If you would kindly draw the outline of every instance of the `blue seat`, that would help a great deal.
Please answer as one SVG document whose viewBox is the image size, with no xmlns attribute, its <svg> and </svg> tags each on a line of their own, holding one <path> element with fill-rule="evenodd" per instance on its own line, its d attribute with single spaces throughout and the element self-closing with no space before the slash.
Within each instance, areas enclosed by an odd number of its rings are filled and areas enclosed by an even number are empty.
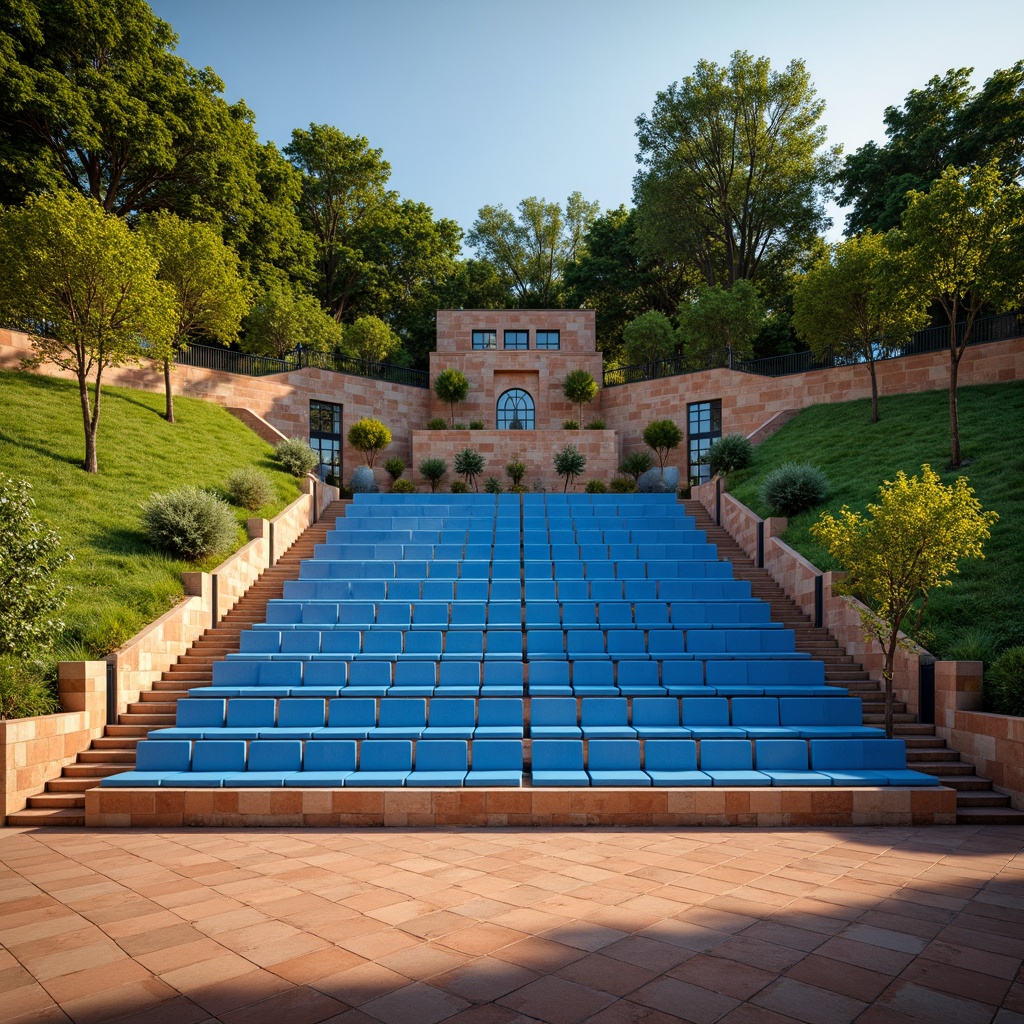
<svg viewBox="0 0 1024 1024">
<path fill-rule="evenodd" d="M 585 576 L 584 569 L 584 563 L 578 560 L 558 560 L 556 559 L 553 564 L 553 572 L 555 580 L 584 580 Z"/>
<path fill-rule="evenodd" d="M 344 627 L 351 627 L 359 630 L 370 627 L 375 621 L 376 615 L 374 603 L 367 601 L 354 601 L 341 604 L 338 610 L 337 625 Z"/>
<path fill-rule="evenodd" d="M 422 732 L 422 739 L 462 739 L 467 740 L 473 738 L 476 722 L 476 701 L 471 698 L 440 698 L 430 701 L 429 716 L 427 727 Z"/>
<path fill-rule="evenodd" d="M 486 632 L 484 657 L 485 661 L 498 660 L 512 660 L 522 663 L 523 657 L 523 634 L 519 628 L 515 630 L 499 630 L 491 629 Z"/>
<path fill-rule="evenodd" d="M 605 650 L 605 635 L 603 631 L 596 627 L 596 622 L 593 627 L 584 629 L 579 628 L 566 630 L 566 654 L 570 662 L 574 662 L 591 659 L 604 660 L 611 654 Z"/>
<path fill-rule="evenodd" d="M 637 629 L 666 629 L 669 625 L 668 605 L 662 602 L 645 601 L 635 603 L 634 610 L 634 621 Z"/>
<path fill-rule="evenodd" d="M 555 582 L 551 579 L 532 579 L 527 577 L 523 584 L 523 594 L 527 604 L 534 601 L 543 602 L 557 600 L 557 591 Z"/>
<path fill-rule="evenodd" d="M 608 657 L 618 661 L 633 659 L 647 660 L 650 656 L 647 649 L 644 631 L 633 629 L 614 629 L 607 632 Z"/>
<path fill-rule="evenodd" d="M 319 654 L 321 649 L 321 631 L 303 630 L 282 631 L 280 651 L 281 655 L 289 655 L 298 657 Z"/>
<path fill-rule="evenodd" d="M 636 696 L 657 697 L 664 696 L 667 692 L 660 682 L 661 661 L 625 660 L 617 663 L 617 683 L 620 693 L 624 696 Z"/>
<path fill-rule="evenodd" d="M 209 730 L 209 738 L 223 740 L 233 739 L 246 740 L 253 740 L 258 738 L 261 731 L 274 728 L 276 721 L 276 700 L 272 698 L 232 698 L 227 701 L 226 726 L 215 731 Z"/>
<path fill-rule="evenodd" d="M 230 772 L 224 775 L 223 785 L 227 788 L 240 787 L 281 787 L 285 785 L 288 778 L 301 770 L 303 743 L 297 739 L 286 740 L 254 740 L 249 746 L 245 772 Z"/>
<path fill-rule="evenodd" d="M 345 692 L 346 696 L 350 694 L 360 696 L 384 696 L 392 684 L 392 665 L 386 661 L 353 661 L 349 666 L 348 683 Z"/>
<path fill-rule="evenodd" d="M 870 785 L 925 786 L 938 785 L 938 778 L 907 769 L 905 743 L 901 739 L 878 739 L 813 739 L 809 741 L 811 769 L 829 776 L 835 785 L 854 786 Z"/>
<path fill-rule="evenodd" d="M 528 667 L 529 679 L 529 691 L 532 696 L 568 696 L 574 693 L 570 685 L 569 668 L 568 661 L 545 661 L 539 660 L 530 662 Z M 527 637 L 529 645 L 529 633 Z"/>
<path fill-rule="evenodd" d="M 284 781 L 284 786 L 342 788 L 347 778 L 356 770 L 357 743 L 353 740 L 335 739 L 322 741 L 316 739 L 304 743 L 302 770 L 286 777 Z"/>
<path fill-rule="evenodd" d="M 205 738 L 205 733 L 210 730 L 219 730 L 225 725 L 226 703 L 224 699 L 212 699 L 184 698 L 178 700 L 176 706 L 176 726 L 151 731 L 148 735 L 147 739 L 164 741 L 177 740 L 196 740 Z"/>
<path fill-rule="evenodd" d="M 534 739 L 576 738 L 582 737 L 582 733 L 577 723 L 577 710 L 575 698 L 548 697 L 531 700 L 530 711 L 530 736 Z"/>
<path fill-rule="evenodd" d="M 647 635 L 647 648 L 651 658 L 665 661 L 669 660 L 692 659 L 692 655 L 686 653 L 684 643 L 684 634 L 682 630 L 667 628 L 651 629 Z"/>
<path fill-rule="evenodd" d="M 479 630 L 450 630 L 445 635 L 445 646 L 442 660 L 460 660 L 481 661 L 483 657 L 483 632 Z"/>
<path fill-rule="evenodd" d="M 190 770 L 192 743 L 186 740 L 165 740 L 158 742 L 150 740 L 140 740 L 136 747 L 136 760 L 135 769 L 106 777 L 101 780 L 101 786 L 109 787 L 159 786 L 170 776 L 177 776 Z"/>
<path fill-rule="evenodd" d="M 443 634 L 440 630 L 432 629 L 413 629 L 405 633 L 404 644 L 400 659 L 427 660 L 436 661 L 441 657 L 443 646 Z"/>
<path fill-rule="evenodd" d="M 589 600 L 590 584 L 586 579 L 559 579 L 556 585 L 557 591 L 557 598 L 560 603 L 571 602 L 585 602 Z"/>
<path fill-rule="evenodd" d="M 347 680 L 347 661 L 310 661 L 305 664 L 303 673 L 302 686 L 291 691 L 298 696 L 313 696 L 329 698 L 338 696 L 345 688 Z"/>
<path fill-rule="evenodd" d="M 807 739 L 832 738 L 885 738 L 881 730 L 863 725 L 863 703 L 859 697 L 838 697 L 779 697 L 780 723 L 793 729 L 801 737 Z"/>
<path fill-rule="evenodd" d="M 272 599 L 267 602 L 265 613 L 265 621 L 269 624 L 293 624 L 302 622 L 302 612 L 303 606 L 301 602 Z"/>
<path fill-rule="evenodd" d="M 615 564 L 610 561 L 595 561 L 584 562 L 586 580 L 596 582 L 602 580 L 615 580 Z"/>
<path fill-rule="evenodd" d="M 276 727 L 268 728 L 259 728 L 259 740 L 306 740 L 312 738 L 315 732 L 325 727 L 326 704 L 323 699 L 302 697 L 304 698 L 283 698 L 278 702 Z M 252 772 L 251 755 L 250 749 L 250 763 L 247 770 Z"/>
<path fill-rule="evenodd" d="M 623 598 L 628 601 L 654 601 L 658 596 L 658 584 L 657 580 L 637 579 L 629 579 L 619 582 L 623 589 Z"/>
<path fill-rule="evenodd" d="M 584 739 L 632 739 L 636 737 L 636 732 L 628 723 L 628 709 L 627 700 L 622 697 L 584 697 L 581 702 L 580 725 Z"/>
<path fill-rule="evenodd" d="M 700 739 L 724 739 L 745 737 L 745 733 L 741 728 L 730 726 L 728 701 L 726 698 L 712 697 L 683 697 L 681 703 L 681 724 L 688 728 L 692 737 Z"/>
<path fill-rule="evenodd" d="M 523 692 L 524 665 L 522 661 L 521 642 L 521 634 L 516 634 L 519 638 L 520 648 L 519 659 L 511 658 L 499 660 L 485 660 L 483 664 L 483 673 L 480 693 L 481 697 L 514 697 L 521 696 Z"/>
<path fill-rule="evenodd" d="M 345 787 L 386 787 L 403 786 L 412 769 L 412 741 L 407 739 L 368 739 L 360 744 L 358 769 L 344 779 Z"/>
<path fill-rule="evenodd" d="M 755 739 L 784 739 L 798 735 L 791 728 L 779 726 L 779 703 L 776 697 L 733 697 L 731 703 L 731 723 L 744 729 L 748 738 Z"/>
<path fill-rule="evenodd" d="M 745 739 L 702 739 L 699 748 L 699 762 L 701 771 L 710 776 L 715 786 L 764 786 L 771 785 L 770 777 L 761 772 L 753 770 L 752 742 Z"/>
<path fill-rule="evenodd" d="M 686 647 L 688 651 L 702 657 L 746 655 L 768 657 L 782 655 L 795 656 L 794 632 L 787 629 L 732 629 L 724 628 L 709 630 L 687 630 L 686 635 Z"/>
<path fill-rule="evenodd" d="M 810 771 L 808 759 L 809 754 L 807 741 L 798 739 L 766 739 L 755 741 L 755 758 L 757 770 L 768 776 L 776 786 L 827 786 L 832 784 L 832 778 L 821 773 Z"/>
<path fill-rule="evenodd" d="M 167 776 L 159 782 L 161 786 L 176 787 L 222 787 L 225 774 L 244 772 L 246 761 L 246 741 L 239 739 L 229 740 L 200 740 L 193 743 L 191 769 Z"/>
<path fill-rule="evenodd" d="M 314 734 L 314 739 L 325 740 L 365 739 L 376 726 L 377 718 L 377 704 L 373 698 L 355 698 L 348 697 L 330 700 L 328 705 L 327 726 Z"/>
<path fill-rule="evenodd" d="M 381 700 L 379 705 L 378 724 L 368 737 L 376 740 L 391 739 L 418 739 L 426 728 L 426 700 L 419 698 L 386 698 Z"/>
<path fill-rule="evenodd" d="M 677 696 L 713 696 L 715 692 L 704 684 L 704 663 L 700 661 L 669 660 L 662 664 L 661 681 L 663 686 L 670 695 Z"/>
<path fill-rule="evenodd" d="M 471 661 L 456 661 L 441 661 L 438 670 L 438 682 L 434 693 L 438 696 L 477 696 L 480 689 L 480 663 Z"/>
<path fill-rule="evenodd" d="M 423 580 L 420 589 L 419 598 L 425 602 L 431 602 L 450 603 L 455 597 L 455 586 L 452 581 L 438 580 Z M 415 596 L 412 600 L 416 600 Z"/>
<path fill-rule="evenodd" d="M 498 560 L 493 561 L 490 566 L 490 578 L 496 580 L 519 581 L 521 577 L 521 566 L 518 559 L 513 561 L 509 560 L 500 561 Z M 487 565 L 482 563 L 485 576 L 487 575 Z"/>
<path fill-rule="evenodd" d="M 349 629 L 337 629 L 323 635 L 321 641 L 321 654 L 332 658 L 350 660 L 357 658 L 361 650 L 361 641 L 362 635 L 360 631 Z"/>
<path fill-rule="evenodd" d="M 527 630 L 544 629 L 561 629 L 561 607 L 555 600 L 528 600 L 525 607 L 525 626 Z"/>
<path fill-rule="evenodd" d="M 483 630 L 486 625 L 486 604 L 467 601 L 458 601 L 453 604 L 451 609 L 450 624 L 450 629 L 468 629 Z"/>
<path fill-rule="evenodd" d="M 522 606 L 519 601 L 513 602 L 492 600 L 487 607 L 487 626 L 491 629 L 512 629 L 521 630 L 523 622 L 522 613 Z"/>
<path fill-rule="evenodd" d="M 637 697 L 632 702 L 632 715 L 631 724 L 637 736 L 644 739 L 655 738 L 675 739 L 690 738 L 690 730 L 680 724 L 680 714 L 679 699 L 672 697 Z"/>
<path fill-rule="evenodd" d="M 590 778 L 584 769 L 583 740 L 561 739 L 534 740 L 531 749 L 531 778 L 534 786 L 589 786 Z"/>
<path fill-rule="evenodd" d="M 403 660 L 395 664 L 392 686 L 388 694 L 392 696 L 425 697 L 432 696 L 435 688 L 436 676 L 435 661 L 421 660 L 423 661 Z"/>
<path fill-rule="evenodd" d="M 464 786 L 471 787 L 509 786 L 518 787 L 522 785 L 523 763 L 523 744 L 521 740 L 501 739 L 476 739 L 472 747 L 472 762 L 470 770 L 464 779 Z"/>
<path fill-rule="evenodd" d="M 597 625 L 596 605 L 589 601 L 571 601 L 562 603 L 561 613 L 563 629 L 594 629 Z"/>
<path fill-rule="evenodd" d="M 510 601 L 521 603 L 522 597 L 522 582 L 517 578 L 510 579 L 491 579 L 488 598 L 493 601 Z M 465 584 L 460 583 L 460 591 Z M 488 596 L 485 591 L 484 600 Z"/>
<path fill-rule="evenodd" d="M 417 579 L 395 579 L 381 582 L 386 584 L 386 599 L 391 600 L 399 600 L 413 602 L 421 598 L 421 581 Z M 361 581 L 353 581 L 354 584 Z"/>
<path fill-rule="evenodd" d="M 287 696 L 291 688 L 302 685 L 303 664 L 299 661 L 254 661 L 237 660 L 213 662 L 213 687 L 226 691 L 221 695 L 228 696 L 244 687 L 253 687 L 266 688 L 268 696 Z"/>
<path fill-rule="evenodd" d="M 424 739 L 417 742 L 415 750 L 415 767 L 405 780 L 405 785 L 409 787 L 461 787 L 468 771 L 468 745 L 465 739 Z"/>
<path fill-rule="evenodd" d="M 378 660 L 395 661 L 403 654 L 403 631 L 383 628 L 370 630 L 363 632 L 362 651 L 362 658 Z"/>
<path fill-rule="evenodd" d="M 240 635 L 240 652 L 247 654 L 269 654 L 281 652 L 281 632 L 276 630 L 255 629 L 242 631 Z"/>
<path fill-rule="evenodd" d="M 375 625 L 389 627 L 394 629 L 407 630 L 411 627 L 412 618 L 411 603 L 404 601 L 386 601 L 377 605 Z"/>
<path fill-rule="evenodd" d="M 627 629 L 634 628 L 633 607 L 631 603 L 620 601 L 608 601 L 598 604 L 598 619 L 600 627 L 605 630 L 614 628 Z"/>
<path fill-rule="evenodd" d="M 524 732 L 524 707 L 522 698 L 483 698 L 477 705 L 478 719 L 473 740 L 488 739 L 522 739 Z"/>
<path fill-rule="evenodd" d="M 697 769 L 696 743 L 692 740 L 682 739 L 647 739 L 644 743 L 644 770 L 655 786 L 665 786 L 705 787 L 713 785 L 711 777 Z"/>
<path fill-rule="evenodd" d="M 589 593 L 590 599 L 597 603 L 602 604 L 608 602 L 621 602 L 623 598 L 623 582 L 615 579 L 595 579 L 589 583 Z"/>
<path fill-rule="evenodd" d="M 594 739 L 588 743 L 587 760 L 587 771 L 593 785 L 608 786 L 651 786 L 651 779 L 640 767 L 640 744 L 638 740 L 618 739 Z"/>
<path fill-rule="evenodd" d="M 576 696 L 618 696 L 619 692 L 615 679 L 615 664 L 607 660 L 580 660 L 572 666 L 572 693 Z"/>
<path fill-rule="evenodd" d="M 565 659 L 564 634 L 562 630 L 539 630 L 527 631 L 527 660 L 532 661 L 537 659 L 550 660 L 556 660 Z"/>
</svg>

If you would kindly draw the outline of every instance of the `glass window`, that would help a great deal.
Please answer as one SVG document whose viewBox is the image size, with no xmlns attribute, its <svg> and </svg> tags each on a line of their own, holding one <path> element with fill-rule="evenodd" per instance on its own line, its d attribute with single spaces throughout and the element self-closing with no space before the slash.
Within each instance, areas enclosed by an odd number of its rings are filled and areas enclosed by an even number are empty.
<svg viewBox="0 0 1024 1024">
<path fill-rule="evenodd" d="M 550 331 L 536 331 L 536 349 L 556 350 L 560 349 L 560 332 L 555 329 Z"/>
<path fill-rule="evenodd" d="M 340 483 L 342 476 L 342 405 L 317 401 L 310 401 L 310 446 L 321 456 L 318 472 L 322 479 Z"/>
<path fill-rule="evenodd" d="M 721 411 L 721 400 L 688 404 L 689 471 L 691 483 L 706 482 L 710 477 L 710 470 L 708 466 L 699 462 L 715 441 L 722 436 Z"/>
<path fill-rule="evenodd" d="M 517 388 L 504 392 L 497 401 L 497 430 L 533 430 L 535 426 L 535 408 L 533 399 L 526 391 Z"/>
<path fill-rule="evenodd" d="M 472 333 L 472 349 L 477 350 L 496 349 L 496 331 L 490 330 L 474 330 Z"/>
<path fill-rule="evenodd" d="M 517 330 L 506 330 L 504 334 L 504 349 L 525 350 L 529 348 L 529 332 Z"/>
</svg>

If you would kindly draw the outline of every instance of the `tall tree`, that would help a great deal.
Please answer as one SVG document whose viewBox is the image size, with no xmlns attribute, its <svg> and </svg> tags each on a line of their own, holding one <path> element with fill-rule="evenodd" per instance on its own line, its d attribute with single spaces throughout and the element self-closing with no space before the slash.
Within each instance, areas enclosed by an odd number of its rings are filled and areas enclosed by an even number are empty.
<svg viewBox="0 0 1024 1024">
<path fill-rule="evenodd" d="M 490 261 L 507 283 L 520 307 L 553 308 L 559 306 L 565 271 L 582 254 L 585 234 L 599 212 L 599 204 L 586 201 L 578 191 L 567 198 L 564 208 L 558 203 L 530 196 L 518 204 L 518 217 L 500 205 L 482 207 L 466 239 L 480 258 Z"/>
<path fill-rule="evenodd" d="M 698 63 L 693 74 L 658 94 L 651 115 L 637 118 L 640 170 L 633 184 L 644 248 L 698 269 L 708 285 L 729 287 L 738 280 L 755 278 L 764 259 L 785 258 L 808 247 L 827 222 L 822 202 L 839 150 L 825 148 L 825 127 L 819 123 L 823 110 L 802 61 L 793 60 L 784 71 L 772 71 L 769 61 L 737 50 L 727 68 L 705 60 Z"/>
<path fill-rule="evenodd" d="M 170 364 L 192 341 L 200 338 L 228 344 L 236 340 L 249 305 L 248 291 L 240 275 L 238 257 L 213 228 L 203 223 L 185 221 L 170 213 L 163 212 L 144 216 L 139 231 L 158 263 L 158 278 L 171 288 L 175 301 L 176 321 L 170 347 L 162 359 L 166 399 L 165 418 L 173 424 L 174 414 Z"/>
<path fill-rule="evenodd" d="M 1017 309 L 1024 300 L 1024 189 L 1014 183 L 1007 183 L 996 162 L 968 170 L 948 167 L 926 193 L 911 191 L 900 230 L 892 233 L 909 286 L 919 288 L 923 296 L 940 304 L 948 323 L 951 466 L 956 469 L 962 462 L 959 428 L 957 382 L 959 364 L 972 335 L 975 319 L 989 308 L 996 311 Z"/>
<path fill-rule="evenodd" d="M 866 363 L 870 375 L 872 400 L 872 422 L 879 422 L 878 391 L 875 363 L 905 343 L 912 333 L 927 322 L 927 303 L 901 280 L 896 257 L 881 234 L 867 233 L 837 244 L 797 282 L 794 298 L 793 323 L 798 334 L 819 361 L 833 357 Z"/>
<path fill-rule="evenodd" d="M 341 347 L 343 339 L 343 329 L 330 315 L 323 311 L 316 299 L 302 290 L 283 284 L 273 284 L 258 297 L 244 321 L 243 351 L 283 359 L 301 345 L 308 351 L 327 351 Z"/>
<path fill-rule="evenodd" d="M 1012 68 L 996 71 L 977 92 L 970 83 L 971 68 L 950 69 L 943 76 L 933 76 L 923 88 L 909 91 L 902 106 L 887 106 L 884 115 L 886 144 L 868 142 L 846 158 L 838 178 L 840 204 L 852 207 L 845 220 L 848 235 L 868 230 L 885 231 L 897 226 L 911 191 L 926 191 L 948 165 L 964 167 L 996 160 L 1006 181 L 1021 181 L 1024 168 L 1024 61 L 1018 61 Z"/>
<path fill-rule="evenodd" d="M 688 364 L 695 369 L 727 366 L 732 367 L 735 361 L 750 358 L 753 353 L 753 344 L 760 331 L 765 318 L 765 307 L 754 285 L 747 280 L 737 280 L 729 290 L 719 286 L 705 286 L 698 289 L 694 298 L 683 302 L 678 309 L 678 336 L 683 345 Z"/>
<path fill-rule="evenodd" d="M 157 280 L 157 262 L 139 234 L 130 231 L 124 220 L 105 213 L 99 204 L 76 193 L 64 192 L 31 197 L 23 206 L 0 212 L 0 313 L 6 322 L 29 333 L 39 363 L 47 361 L 73 373 L 77 379 L 85 439 L 84 470 L 98 473 L 97 441 L 104 370 L 139 360 L 145 353 L 165 351 L 172 339 L 176 314 L 171 290 Z"/>
</svg>

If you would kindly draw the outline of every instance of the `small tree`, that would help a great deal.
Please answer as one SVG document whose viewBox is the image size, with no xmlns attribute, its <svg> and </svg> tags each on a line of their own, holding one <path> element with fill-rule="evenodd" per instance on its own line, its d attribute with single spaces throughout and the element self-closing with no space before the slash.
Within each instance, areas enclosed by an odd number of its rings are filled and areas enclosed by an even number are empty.
<svg viewBox="0 0 1024 1024">
<path fill-rule="evenodd" d="M 654 451 L 657 455 L 662 473 L 664 473 L 665 463 L 670 451 L 678 447 L 683 438 L 682 431 L 673 421 L 667 419 L 653 421 L 643 432 L 642 437 L 646 445 Z"/>
<path fill-rule="evenodd" d="M 765 307 L 754 285 L 749 280 L 739 279 L 728 290 L 719 286 L 705 286 L 699 289 L 695 300 L 681 304 L 678 310 L 678 335 L 683 344 L 688 365 L 694 369 L 733 366 L 734 361 L 749 358 L 753 353 L 753 343 L 760 331 L 765 319 Z"/>
<path fill-rule="evenodd" d="M 623 356 L 629 365 L 646 365 L 670 358 L 675 354 L 676 336 L 669 318 L 659 311 L 650 311 L 640 315 L 627 324 L 622 332 Z"/>
<path fill-rule="evenodd" d="M 472 486 L 475 492 L 477 490 L 476 477 L 482 473 L 485 463 L 484 457 L 479 453 L 467 447 L 455 454 L 454 465 L 455 472 L 463 476 L 468 486 Z"/>
<path fill-rule="evenodd" d="M 569 401 L 577 404 L 579 411 L 577 426 L 582 423 L 583 417 L 582 410 L 584 404 L 589 404 L 596 396 L 598 392 L 598 385 L 590 373 L 582 369 L 577 369 L 568 372 L 562 382 L 563 395 Z"/>
<path fill-rule="evenodd" d="M 440 482 L 448 470 L 447 464 L 443 458 L 433 457 L 422 460 L 419 467 L 420 473 L 430 484 L 432 493 L 436 491 Z"/>
<path fill-rule="evenodd" d="M 527 468 L 525 464 L 517 454 L 505 465 L 505 471 L 510 479 L 513 488 L 520 487 Z"/>
<path fill-rule="evenodd" d="M 913 633 L 922 622 L 932 588 L 952 585 L 949 576 L 958 572 L 958 561 L 970 557 L 983 558 L 982 541 L 990 538 L 989 528 L 999 519 L 994 511 L 983 512 L 966 477 L 958 477 L 952 485 L 944 485 L 926 463 L 919 479 L 898 471 L 895 482 L 886 481 L 879 490 L 879 503 L 866 506 L 870 519 L 843 506 L 837 519 L 826 511 L 809 531 L 846 570 L 846 576 L 837 586 L 837 591 L 860 599 L 866 606 L 859 612 L 866 641 L 877 641 L 882 650 L 885 691 L 885 730 L 890 739 L 893 731 L 893 673 L 896 650 L 908 641 L 900 634 L 906 624 Z"/>
<path fill-rule="evenodd" d="M 633 478 L 634 482 L 638 482 L 640 476 L 652 468 L 654 464 L 654 456 L 648 451 L 634 451 L 625 458 L 619 468 L 620 473 L 627 474 Z"/>
<path fill-rule="evenodd" d="M 340 347 L 343 340 L 343 328 L 323 311 L 314 297 L 285 284 L 274 284 L 258 298 L 244 322 L 243 351 L 282 359 L 301 345 L 308 351 L 326 351 Z"/>
<path fill-rule="evenodd" d="M 347 355 L 370 362 L 383 362 L 401 347 L 401 340 L 384 321 L 373 315 L 367 315 L 359 318 L 344 331 L 344 349 Z"/>
<path fill-rule="evenodd" d="M 433 389 L 437 398 L 443 402 L 449 404 L 451 412 L 450 423 L 454 427 L 454 413 L 456 404 L 465 400 L 469 392 L 469 381 L 461 371 L 452 368 L 448 368 L 440 372 L 435 379 Z"/>
<path fill-rule="evenodd" d="M 315 470 L 320 463 L 320 457 L 317 451 L 313 449 L 305 439 L 300 437 L 294 437 L 278 442 L 274 449 L 275 456 L 285 469 L 295 477 L 304 477 Z"/>
<path fill-rule="evenodd" d="M 393 481 L 399 480 L 405 468 L 404 460 L 396 456 L 389 458 L 382 463 L 383 467 Z"/>
<path fill-rule="evenodd" d="M 365 457 L 367 466 L 372 469 L 378 453 L 388 446 L 392 440 L 392 435 L 388 427 L 375 418 L 363 417 L 351 426 L 347 434 L 348 443 Z"/>
<path fill-rule="evenodd" d="M 37 521 L 33 511 L 35 504 L 29 493 L 31 485 L 25 481 L 0 476 L 0 595 L 0 656 L 9 655 L 21 659 L 30 658 L 38 649 L 47 647 L 64 625 L 52 616 L 63 606 L 67 589 L 58 572 L 74 556 L 62 550 L 59 536 Z"/>
<path fill-rule="evenodd" d="M 554 467 L 558 475 L 564 478 L 563 493 L 570 484 L 574 483 L 575 479 L 583 473 L 586 463 L 586 457 L 575 445 L 569 444 L 554 456 Z"/>
</svg>

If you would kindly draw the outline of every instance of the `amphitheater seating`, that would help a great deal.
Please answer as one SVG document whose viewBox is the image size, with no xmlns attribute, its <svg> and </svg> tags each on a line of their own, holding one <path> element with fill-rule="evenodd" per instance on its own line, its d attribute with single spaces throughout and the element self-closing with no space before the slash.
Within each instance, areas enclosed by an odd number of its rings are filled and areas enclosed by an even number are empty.
<svg viewBox="0 0 1024 1024">
<path fill-rule="evenodd" d="M 936 779 L 907 769 L 904 745 L 863 724 L 860 700 L 826 683 L 822 664 L 795 650 L 793 632 L 770 620 L 770 611 L 716 554 L 670 495 L 360 495 L 279 598 L 268 603 L 265 621 L 242 633 L 239 653 L 214 664 L 213 686 L 196 688 L 178 703 L 175 724 L 139 742 L 135 769 L 103 780 L 112 787 L 351 787 L 660 786 L 916 786 L 936 784 Z"/>
</svg>

